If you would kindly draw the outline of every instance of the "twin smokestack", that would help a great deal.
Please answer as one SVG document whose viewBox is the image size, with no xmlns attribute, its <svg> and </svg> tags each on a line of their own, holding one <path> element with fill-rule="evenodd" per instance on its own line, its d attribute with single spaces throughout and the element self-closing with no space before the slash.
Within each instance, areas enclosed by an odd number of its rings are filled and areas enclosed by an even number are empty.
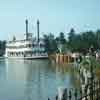
<svg viewBox="0 0 100 100">
<path fill-rule="evenodd" d="M 38 19 L 37 22 L 37 40 L 39 44 L 39 30 L 40 32 L 39 28 L 39 25 L 40 23 Z M 26 40 L 28 40 L 28 22 L 27 18 L 25 22 L 26 26 Z"/>
</svg>

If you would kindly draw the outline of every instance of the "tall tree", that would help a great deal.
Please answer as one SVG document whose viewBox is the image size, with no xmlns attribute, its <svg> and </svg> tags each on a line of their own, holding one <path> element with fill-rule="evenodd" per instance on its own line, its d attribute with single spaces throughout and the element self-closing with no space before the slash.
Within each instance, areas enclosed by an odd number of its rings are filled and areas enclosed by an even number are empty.
<svg viewBox="0 0 100 100">
<path fill-rule="evenodd" d="M 3 56 L 5 53 L 6 41 L 0 41 L 0 56 Z"/>
<path fill-rule="evenodd" d="M 65 44 L 66 42 L 65 36 L 63 32 L 60 32 L 59 37 L 60 42 L 61 44 Z"/>
<path fill-rule="evenodd" d="M 97 45 L 100 50 L 100 30 L 99 28 L 96 32 L 96 35 Z"/>
<path fill-rule="evenodd" d="M 69 47 L 71 51 L 75 51 L 82 52 L 86 51 L 87 52 L 90 47 L 93 46 L 95 50 L 97 47 L 96 36 L 94 32 L 92 31 L 82 32 L 84 33 L 79 34 L 75 34 L 75 30 L 73 29 L 71 29 L 69 33 L 68 39 L 69 41 L 68 40 Z"/>
<path fill-rule="evenodd" d="M 68 34 L 68 46 L 72 51 L 74 49 L 75 41 L 76 33 L 75 35 L 75 31 L 72 27 L 70 31 Z"/>
<path fill-rule="evenodd" d="M 91 47 L 91 45 L 96 49 L 97 48 L 96 37 L 94 32 L 90 31 L 86 32 L 85 32 L 81 35 L 82 41 L 81 41 L 84 48 L 88 48 L 87 49 Z"/>
<path fill-rule="evenodd" d="M 57 51 L 57 43 L 55 39 L 53 34 L 51 33 L 48 35 L 44 35 L 45 48 L 45 51 L 49 54 L 56 53 Z"/>
</svg>

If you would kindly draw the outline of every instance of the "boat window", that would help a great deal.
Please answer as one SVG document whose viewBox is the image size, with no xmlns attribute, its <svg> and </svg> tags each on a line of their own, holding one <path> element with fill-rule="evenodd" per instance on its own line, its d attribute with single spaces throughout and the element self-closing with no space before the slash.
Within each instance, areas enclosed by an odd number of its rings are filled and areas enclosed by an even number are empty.
<svg viewBox="0 0 100 100">
<path fill-rule="evenodd" d="M 44 45 L 42 44 L 40 44 L 40 47 L 44 47 Z"/>
<path fill-rule="evenodd" d="M 22 51 L 22 56 L 24 54 Z"/>
<path fill-rule="evenodd" d="M 31 45 L 34 47 L 35 45 L 36 44 Z"/>
</svg>

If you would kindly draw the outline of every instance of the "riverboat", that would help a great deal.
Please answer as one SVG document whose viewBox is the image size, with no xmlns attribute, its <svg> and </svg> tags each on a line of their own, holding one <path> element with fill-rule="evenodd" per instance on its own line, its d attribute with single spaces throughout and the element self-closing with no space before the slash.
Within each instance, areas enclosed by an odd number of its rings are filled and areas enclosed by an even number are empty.
<svg viewBox="0 0 100 100">
<path fill-rule="evenodd" d="M 25 21 L 26 25 L 26 29 L 25 38 L 22 40 L 16 40 L 16 39 L 15 35 L 12 40 L 13 41 L 9 41 L 6 43 L 6 47 L 5 56 L 7 58 L 17 58 L 32 59 L 39 59 L 48 58 L 48 55 L 46 51 L 45 50 L 45 44 L 42 38 L 39 38 L 39 19 L 37 22 L 37 38 L 33 38 L 32 35 L 32 33 L 29 33 L 28 30 L 28 20 Z"/>
</svg>

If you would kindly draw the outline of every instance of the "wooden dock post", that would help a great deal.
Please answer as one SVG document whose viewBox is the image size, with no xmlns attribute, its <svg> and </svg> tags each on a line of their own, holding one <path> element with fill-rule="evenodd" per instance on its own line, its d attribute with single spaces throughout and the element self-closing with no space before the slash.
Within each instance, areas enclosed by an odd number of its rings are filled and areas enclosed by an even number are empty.
<svg viewBox="0 0 100 100">
<path fill-rule="evenodd" d="M 65 55 L 63 54 L 56 54 L 54 58 L 56 63 L 61 64 L 70 63 L 71 61 L 71 56 L 66 54 Z"/>
</svg>

